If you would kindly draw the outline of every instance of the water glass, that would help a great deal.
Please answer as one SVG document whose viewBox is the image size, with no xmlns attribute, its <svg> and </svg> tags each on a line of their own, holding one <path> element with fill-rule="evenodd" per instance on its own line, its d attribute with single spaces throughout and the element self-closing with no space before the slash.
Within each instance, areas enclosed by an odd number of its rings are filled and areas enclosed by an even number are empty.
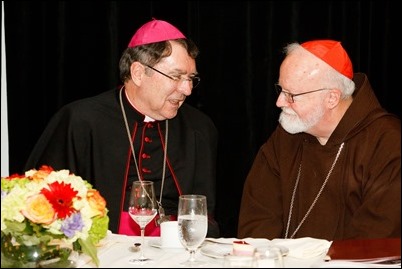
<svg viewBox="0 0 402 269">
<path fill-rule="evenodd" d="M 257 267 L 260 268 L 283 268 L 284 266 L 283 258 L 283 254 L 280 248 L 278 247 L 273 246 L 269 246 L 267 247 L 258 247 L 256 250 L 256 259 Z"/>
<path fill-rule="evenodd" d="M 181 242 L 186 249 L 190 252 L 190 256 L 188 260 L 180 264 L 187 267 L 195 267 L 202 266 L 204 262 L 195 259 L 195 253 L 198 248 L 203 242 L 206 236 L 208 227 L 207 206 L 206 196 L 202 195 L 182 195 L 179 197 L 178 214 L 178 227 L 179 237 Z"/>
<path fill-rule="evenodd" d="M 257 267 L 257 262 L 256 257 L 255 255 L 247 256 L 238 256 L 229 254 L 224 256 L 223 265 L 224 268 L 253 268 Z"/>
</svg>

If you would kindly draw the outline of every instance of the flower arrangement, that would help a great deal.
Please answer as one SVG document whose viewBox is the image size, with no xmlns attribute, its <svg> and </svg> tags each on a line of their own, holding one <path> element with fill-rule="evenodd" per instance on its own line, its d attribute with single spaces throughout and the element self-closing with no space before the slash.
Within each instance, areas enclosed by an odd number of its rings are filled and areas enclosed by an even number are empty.
<svg viewBox="0 0 402 269">
<path fill-rule="evenodd" d="M 34 169 L 27 171 L 24 176 L 16 174 L 1 178 L 1 214 L 2 258 L 3 256 L 3 247 L 15 256 L 17 251 L 21 251 L 23 247 L 54 244 L 71 246 L 72 249 L 89 255 L 94 263 L 99 266 L 96 245 L 107 234 L 109 219 L 105 200 L 97 190 L 93 189 L 91 184 L 67 170 L 55 171 L 51 166 L 43 166 L 38 170 Z M 7 238 L 12 240 L 5 240 Z"/>
</svg>

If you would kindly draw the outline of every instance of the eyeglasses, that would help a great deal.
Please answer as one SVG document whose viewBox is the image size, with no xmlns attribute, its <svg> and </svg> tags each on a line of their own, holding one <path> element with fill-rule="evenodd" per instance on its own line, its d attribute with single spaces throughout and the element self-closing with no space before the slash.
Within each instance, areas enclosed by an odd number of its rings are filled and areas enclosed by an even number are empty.
<svg viewBox="0 0 402 269">
<path fill-rule="evenodd" d="M 294 97 L 298 96 L 315 92 L 326 90 L 328 90 L 328 88 L 324 88 L 316 90 L 310 91 L 305 92 L 297 94 L 293 94 L 287 91 L 283 90 L 283 88 L 278 84 L 274 84 L 276 92 L 277 92 L 278 96 L 282 93 L 284 94 L 287 101 L 288 102 L 290 103 L 294 103 L 295 102 Z"/>
<path fill-rule="evenodd" d="M 188 78 L 180 77 L 182 76 L 173 77 L 162 72 L 148 65 L 144 65 L 147 67 L 170 79 L 176 82 L 177 83 L 187 81 L 191 83 L 193 89 L 194 88 L 199 85 L 199 83 L 201 79 L 197 76 L 193 76 Z"/>
</svg>

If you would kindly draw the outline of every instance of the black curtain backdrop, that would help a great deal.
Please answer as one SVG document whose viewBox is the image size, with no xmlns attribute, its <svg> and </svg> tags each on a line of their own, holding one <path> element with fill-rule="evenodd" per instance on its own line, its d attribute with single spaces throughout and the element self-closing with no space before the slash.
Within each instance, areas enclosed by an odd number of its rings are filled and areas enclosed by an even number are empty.
<svg viewBox="0 0 402 269">
<path fill-rule="evenodd" d="M 223 237 L 236 237 L 238 213 L 243 184 L 256 152 L 269 136 L 277 124 L 279 109 L 275 107 L 276 97 L 273 86 L 278 78 L 279 64 L 283 58 L 282 49 L 285 44 L 295 41 L 302 42 L 312 39 L 330 38 L 341 41 L 351 57 L 355 71 L 367 73 L 381 104 L 388 110 L 400 116 L 400 87 L 401 63 L 400 32 L 401 18 L 400 10 L 395 1 L 262 1 L 231 2 L 221 1 L 182 1 L 88 2 L 33 2 L 5 1 L 5 22 L 9 123 L 10 173 L 22 172 L 25 160 L 50 118 L 61 106 L 74 100 L 95 95 L 119 85 L 118 70 L 119 58 L 137 28 L 153 17 L 171 22 L 197 43 L 201 51 L 197 64 L 202 81 L 187 101 L 211 116 L 220 133 L 219 157 L 217 218 L 220 223 Z"/>
</svg>

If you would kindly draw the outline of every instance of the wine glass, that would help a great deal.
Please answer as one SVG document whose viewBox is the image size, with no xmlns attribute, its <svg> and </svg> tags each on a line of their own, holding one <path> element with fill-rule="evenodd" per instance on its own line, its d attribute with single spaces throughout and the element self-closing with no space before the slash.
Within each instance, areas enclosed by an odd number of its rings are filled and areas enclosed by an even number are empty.
<svg viewBox="0 0 402 269">
<path fill-rule="evenodd" d="M 208 225 L 207 212 L 207 205 L 206 196 L 202 195 L 179 195 L 178 214 L 178 223 L 179 237 L 182 244 L 185 248 L 189 251 L 190 255 L 189 259 L 181 264 L 186 267 L 195 267 L 200 266 L 204 264 L 204 262 L 195 259 L 195 253 L 197 249 L 202 243 L 206 237 Z"/>
<path fill-rule="evenodd" d="M 156 216 L 157 212 L 157 205 L 155 196 L 154 185 L 152 181 L 134 181 L 132 185 L 130 196 L 128 212 L 131 218 L 139 225 L 141 232 L 141 240 L 142 242 L 140 250 L 140 257 L 130 259 L 129 263 L 142 264 L 146 263 L 152 259 L 145 257 L 143 252 L 144 244 L 145 228 L 152 219 Z"/>
</svg>

